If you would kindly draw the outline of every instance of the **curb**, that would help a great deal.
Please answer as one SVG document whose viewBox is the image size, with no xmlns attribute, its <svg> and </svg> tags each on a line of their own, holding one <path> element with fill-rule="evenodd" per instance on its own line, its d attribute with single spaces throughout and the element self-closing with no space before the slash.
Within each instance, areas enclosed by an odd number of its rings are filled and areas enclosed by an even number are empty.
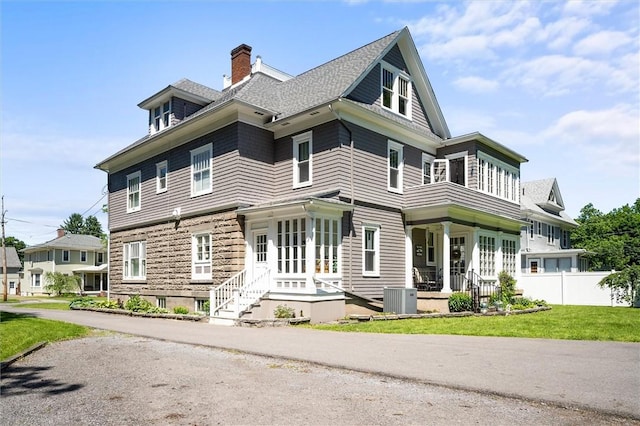
<svg viewBox="0 0 640 426">
<path fill-rule="evenodd" d="M 12 364 L 16 361 L 46 346 L 48 342 L 44 341 L 36 344 L 28 348 L 20 353 L 6 359 L 0 362 L 0 372 L 6 368 Z"/>
</svg>

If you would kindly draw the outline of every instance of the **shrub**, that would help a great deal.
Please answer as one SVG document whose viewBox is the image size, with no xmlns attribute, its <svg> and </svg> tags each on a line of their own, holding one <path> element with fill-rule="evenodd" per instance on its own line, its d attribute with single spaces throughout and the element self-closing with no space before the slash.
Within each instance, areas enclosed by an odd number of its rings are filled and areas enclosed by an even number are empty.
<svg viewBox="0 0 640 426">
<path fill-rule="evenodd" d="M 111 300 L 105 300 L 101 301 L 93 302 L 93 306 L 100 308 L 113 309 L 118 309 L 119 305 L 117 301 Z"/>
<path fill-rule="evenodd" d="M 94 298 L 88 297 L 79 297 L 81 298 L 76 298 L 71 301 L 69 305 L 71 309 L 72 308 L 89 307 L 90 307 L 94 306 L 95 300 Z"/>
<path fill-rule="evenodd" d="M 295 312 L 294 308 L 289 307 L 285 305 L 278 305 L 274 311 L 274 314 L 275 318 L 283 319 L 288 318 L 295 318 Z"/>
<path fill-rule="evenodd" d="M 150 302 L 142 298 L 138 295 L 134 295 L 129 298 L 125 304 L 125 309 L 135 312 L 148 312 L 155 308 Z"/>
<path fill-rule="evenodd" d="M 456 312 L 473 311 L 473 306 L 472 299 L 470 295 L 466 293 L 456 292 L 451 295 L 448 300 L 449 312 Z"/>
<path fill-rule="evenodd" d="M 81 278 L 76 275 L 67 275 L 60 272 L 46 272 L 44 276 L 45 285 L 44 287 L 46 291 L 59 295 L 70 293 L 77 289 L 80 289 Z"/>
<path fill-rule="evenodd" d="M 187 307 L 181 306 L 177 306 L 173 308 L 173 312 L 176 314 L 189 314 L 189 310 Z"/>
<path fill-rule="evenodd" d="M 516 280 L 509 274 L 505 271 L 503 271 L 498 274 L 498 280 L 499 282 L 501 299 L 504 304 L 513 304 L 513 299 L 515 295 L 516 285 Z"/>
</svg>

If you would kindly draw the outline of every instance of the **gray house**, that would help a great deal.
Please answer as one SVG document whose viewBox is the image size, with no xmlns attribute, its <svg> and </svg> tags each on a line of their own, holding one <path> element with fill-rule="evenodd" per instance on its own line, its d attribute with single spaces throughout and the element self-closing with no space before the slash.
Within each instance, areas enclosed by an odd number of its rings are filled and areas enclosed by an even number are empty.
<svg viewBox="0 0 640 426">
<path fill-rule="evenodd" d="M 22 265 L 15 247 L 5 247 L 6 252 L 7 280 L 6 284 L 7 286 L 7 294 L 12 295 L 20 294 L 20 286 L 21 282 L 20 277 L 20 272 L 22 269 Z M 4 252 L 0 247 L 0 280 L 4 280 Z M 6 285 L 3 281 L 2 286 Z M 5 291 L 3 287 L 1 291 Z"/>
<path fill-rule="evenodd" d="M 565 272 L 582 272 L 587 270 L 588 264 L 587 251 L 583 249 L 572 249 L 570 239 L 571 230 L 575 229 L 579 225 L 564 212 L 565 207 L 556 178 L 549 178 L 530 182 L 523 182 L 522 187 L 521 201 L 522 219 L 526 222 L 521 231 L 521 268 L 523 274 L 531 274 Z"/>
<path fill-rule="evenodd" d="M 252 64 L 250 47 L 243 44 L 231 51 L 231 73 L 219 91 L 185 79 L 166 87 L 138 105 L 149 112 L 148 134 L 95 166 L 108 173 L 111 296 L 119 299 L 137 293 L 163 307 L 182 305 L 201 312 L 209 299 L 213 317 L 272 317 L 274 308 L 284 303 L 315 321 L 333 320 L 345 315 L 345 300 L 382 298 L 384 287 L 413 288 L 448 293 L 468 287 L 471 276 L 492 284 L 501 270 L 519 275 L 520 231 L 520 164 L 528 160 L 504 145 L 478 133 L 452 137 L 408 29 L 404 28 L 294 77 L 265 64 L 259 56 Z"/>
</svg>

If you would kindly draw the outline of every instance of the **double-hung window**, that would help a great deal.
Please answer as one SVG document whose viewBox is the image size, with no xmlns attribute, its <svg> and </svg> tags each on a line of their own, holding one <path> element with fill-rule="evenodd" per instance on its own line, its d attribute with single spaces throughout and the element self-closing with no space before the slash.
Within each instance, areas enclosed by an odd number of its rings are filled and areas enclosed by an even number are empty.
<svg viewBox="0 0 640 426">
<path fill-rule="evenodd" d="M 63 250 L 62 253 L 62 262 L 70 262 L 70 251 L 68 250 Z"/>
<path fill-rule="evenodd" d="M 363 243 L 362 247 L 363 249 L 362 255 L 363 275 L 366 276 L 380 276 L 380 227 L 377 225 L 364 225 L 362 229 Z"/>
<path fill-rule="evenodd" d="M 211 143 L 191 151 L 191 197 L 196 196 L 213 192 L 212 191 L 211 173 L 212 155 L 212 145 Z"/>
<path fill-rule="evenodd" d="M 155 133 L 166 128 L 170 126 L 171 122 L 171 101 L 167 101 L 160 105 L 155 107 L 149 111 L 150 119 L 150 127 L 151 133 Z"/>
<path fill-rule="evenodd" d="M 422 157 L 422 184 L 430 184 L 432 181 L 432 164 L 435 158 L 423 152 Z"/>
<path fill-rule="evenodd" d="M 397 193 L 402 193 L 403 183 L 403 147 L 402 145 L 392 141 L 388 141 L 387 157 L 388 163 L 388 190 Z"/>
<path fill-rule="evenodd" d="M 516 270 L 516 258 L 517 252 L 516 250 L 517 244 L 516 240 L 512 239 L 502 239 L 502 260 L 503 270 L 510 274 L 511 276 L 515 276 Z"/>
<path fill-rule="evenodd" d="M 168 166 L 167 161 L 163 161 L 156 164 L 156 192 L 161 193 L 167 191 L 167 180 Z"/>
<path fill-rule="evenodd" d="M 163 108 L 162 115 L 162 120 L 163 128 L 165 128 L 169 127 L 170 123 L 170 101 L 168 101 L 163 104 L 162 110 Z"/>
<path fill-rule="evenodd" d="M 127 212 L 134 212 L 140 210 L 141 206 L 141 175 L 140 171 L 127 175 Z"/>
<path fill-rule="evenodd" d="M 277 241 L 276 239 L 278 257 L 277 262 L 277 270 L 279 274 L 291 274 L 306 273 L 306 260 L 307 256 L 306 249 L 306 225 L 307 223 L 305 218 L 295 218 L 278 221 L 277 224 Z"/>
<path fill-rule="evenodd" d="M 87 251 L 80 251 L 80 261 L 83 262 L 87 262 Z"/>
<path fill-rule="evenodd" d="M 308 186 L 312 184 L 312 132 L 306 132 L 304 133 L 293 137 L 293 184 L 294 188 Z"/>
<path fill-rule="evenodd" d="M 210 234 L 199 234 L 193 235 L 192 246 L 192 279 L 211 279 L 211 238 Z"/>
<path fill-rule="evenodd" d="M 339 253 L 341 233 L 341 221 L 338 217 L 333 219 L 327 218 L 316 218 L 315 221 L 315 269 L 315 273 L 328 274 L 338 274 L 340 270 L 340 258 Z"/>
<path fill-rule="evenodd" d="M 137 241 L 135 242 L 129 242 L 124 244 L 123 249 L 123 279 L 146 279 L 146 241 Z"/>
<path fill-rule="evenodd" d="M 408 75 L 397 69 L 389 64 L 383 64 L 381 80 L 382 92 L 381 101 L 383 107 L 408 118 L 411 118 L 411 81 Z"/>
</svg>

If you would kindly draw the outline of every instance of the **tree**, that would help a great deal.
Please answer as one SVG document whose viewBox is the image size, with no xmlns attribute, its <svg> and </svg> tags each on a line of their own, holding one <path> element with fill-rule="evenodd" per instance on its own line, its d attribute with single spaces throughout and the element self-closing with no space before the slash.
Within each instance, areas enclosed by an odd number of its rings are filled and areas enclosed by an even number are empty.
<svg viewBox="0 0 640 426">
<path fill-rule="evenodd" d="M 75 275 L 66 275 L 59 272 L 46 272 L 44 278 L 46 283 L 45 288 L 48 292 L 54 293 L 54 295 L 61 295 L 72 292 L 77 288 L 81 291 L 81 280 L 79 276 Z"/>
<path fill-rule="evenodd" d="M 102 238 L 104 234 L 100 223 L 96 217 L 90 214 L 85 220 L 79 213 L 72 213 L 69 217 L 60 227 L 62 229 L 71 234 L 82 234 L 91 235 Z"/>
<path fill-rule="evenodd" d="M 640 307 L 640 265 L 634 265 L 624 268 L 622 271 L 610 274 L 599 282 L 599 286 L 602 288 L 607 287 L 611 289 L 613 294 L 618 302 L 627 302 L 636 307 Z"/>
<path fill-rule="evenodd" d="M 16 250 L 21 263 L 23 263 L 24 257 L 24 253 L 21 252 L 22 249 L 26 248 L 26 243 L 14 237 L 9 236 L 5 238 L 5 246 L 10 247 L 14 247 Z"/>
<path fill-rule="evenodd" d="M 613 269 L 621 271 L 628 266 L 635 265 L 640 265 L 640 197 L 632 206 L 626 205 L 604 214 L 595 208 L 591 203 L 586 205 L 581 211 L 579 217 L 575 219 L 580 225 L 571 235 L 572 246 L 576 248 L 582 248 L 594 253 L 590 257 L 590 270 L 608 270 Z"/>
<path fill-rule="evenodd" d="M 84 226 L 84 220 L 82 216 L 78 213 L 72 213 L 69 217 L 60 227 L 62 229 L 72 234 L 82 234 Z"/>
<path fill-rule="evenodd" d="M 96 217 L 91 215 L 85 219 L 83 227 L 83 233 L 88 235 L 92 235 L 100 238 L 103 234 L 102 226 Z"/>
</svg>

